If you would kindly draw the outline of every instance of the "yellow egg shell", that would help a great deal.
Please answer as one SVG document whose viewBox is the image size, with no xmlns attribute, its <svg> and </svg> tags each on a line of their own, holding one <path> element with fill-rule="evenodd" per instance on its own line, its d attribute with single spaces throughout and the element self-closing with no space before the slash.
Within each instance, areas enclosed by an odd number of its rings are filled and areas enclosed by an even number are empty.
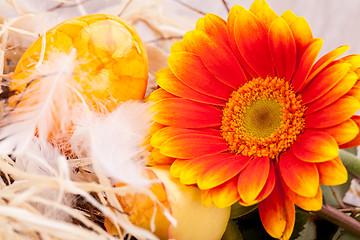
<svg viewBox="0 0 360 240">
<path fill-rule="evenodd" d="M 121 196 L 116 196 L 121 206 L 123 211 L 128 215 L 130 222 L 135 225 L 148 230 L 151 231 L 151 222 L 154 220 L 155 228 L 154 234 L 162 240 L 168 239 L 168 234 L 169 222 L 166 217 L 163 213 L 162 207 L 155 203 L 147 194 L 143 193 L 136 193 L 132 194 L 128 193 L 128 194 Z M 157 199 L 164 207 L 169 208 L 167 198 L 166 192 L 162 183 L 158 182 L 154 182 L 149 189 L 155 195 Z M 105 220 L 105 227 L 108 232 L 113 235 L 119 235 L 119 234 L 111 221 L 107 217 Z M 158 180 L 158 178 L 152 170 L 148 169 L 144 169 L 144 175 L 150 180 Z M 125 186 L 125 184 L 117 184 L 116 186 L 120 187 Z"/>
<path fill-rule="evenodd" d="M 88 15 L 74 18 L 57 25 L 46 33 L 45 38 L 41 37 L 32 44 L 23 55 L 16 67 L 10 89 L 20 93 L 25 89 L 30 80 L 30 75 L 34 75 L 36 65 L 41 59 L 43 53 L 43 61 L 47 61 L 52 54 L 61 53 L 68 54 L 75 50 L 76 55 L 74 63 L 73 78 L 75 81 L 73 87 L 77 90 L 85 97 L 89 104 L 96 109 L 99 101 L 104 103 L 124 101 L 132 99 L 143 99 L 146 90 L 148 73 L 148 62 L 146 52 L 143 44 L 135 29 L 117 17 L 103 14 L 97 14 L 95 15 Z M 32 85 L 41 84 L 41 81 L 35 81 Z M 42 47 L 45 41 L 45 51 L 42 53 Z M 112 110 L 117 104 L 113 104 L 108 110 Z M 14 105 L 16 102 L 10 100 L 10 105 Z"/>
<path fill-rule="evenodd" d="M 231 208 L 229 207 L 220 209 L 214 206 L 207 207 L 202 204 L 201 199 L 201 190 L 193 186 L 188 186 L 181 184 L 179 180 L 170 176 L 170 166 L 155 166 L 146 169 L 147 178 L 153 180 L 157 179 L 161 181 L 151 185 L 150 189 L 157 198 L 171 213 L 172 217 L 176 220 L 176 224 L 170 223 L 159 205 L 155 207 L 155 203 L 150 197 L 145 194 L 138 193 L 119 196 L 118 199 L 123 211 L 128 215 L 130 221 L 135 225 L 146 229 L 151 230 L 151 221 L 154 220 L 155 226 L 154 234 L 162 240 L 168 239 L 185 240 L 220 240 L 225 230 L 229 220 Z M 119 235 L 111 221 L 106 218 L 105 225 L 108 232 L 114 235 Z M 154 216 L 154 210 L 158 211 Z M 117 186 L 123 186 L 121 183 Z"/>
</svg>

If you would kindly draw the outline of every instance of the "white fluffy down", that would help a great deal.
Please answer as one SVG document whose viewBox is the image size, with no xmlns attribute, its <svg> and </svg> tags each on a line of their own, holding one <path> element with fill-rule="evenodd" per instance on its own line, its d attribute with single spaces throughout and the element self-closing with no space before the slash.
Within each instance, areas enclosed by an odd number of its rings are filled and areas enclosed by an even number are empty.
<svg viewBox="0 0 360 240">
<path fill-rule="evenodd" d="M 149 181 L 142 176 L 142 170 L 145 165 L 145 159 L 147 152 L 142 145 L 148 133 L 151 122 L 152 115 L 150 112 L 148 103 L 129 101 L 119 105 L 114 111 L 106 115 L 97 116 L 93 113 L 89 116 L 83 118 L 78 122 L 71 140 L 72 151 L 79 157 L 92 157 L 94 161 L 97 161 L 97 165 L 100 166 L 107 176 L 121 182 L 136 186 L 145 186 Z"/>
<path fill-rule="evenodd" d="M 21 104 L 9 109 L 6 117 L 1 120 L 0 137 L 0 153 L 5 155 L 12 154 L 16 156 L 24 152 L 33 139 L 36 131 L 42 144 L 46 143 L 50 132 L 54 127 L 55 122 L 60 123 L 60 128 L 65 128 L 66 123 L 70 122 L 71 115 L 69 103 L 69 99 L 75 96 L 74 90 L 69 87 L 69 82 L 73 81 L 72 74 L 76 55 L 76 51 L 72 51 L 69 55 L 58 53 L 53 53 L 48 60 L 42 62 L 38 62 L 36 69 L 29 77 L 28 82 L 35 85 L 25 89 L 20 95 L 26 94 L 27 97 L 21 98 Z M 58 116 L 56 120 L 54 116 Z"/>
<path fill-rule="evenodd" d="M 65 157 L 61 155 L 59 151 L 50 144 L 39 141 L 39 138 L 34 137 L 33 141 L 31 141 L 25 150 L 21 154 L 17 156 L 15 166 L 19 169 L 29 173 L 39 175 L 65 178 L 70 179 L 68 166 Z M 74 200 L 74 196 L 58 190 L 52 190 L 38 186 L 34 186 L 33 194 L 34 194 L 46 200 L 63 204 L 70 206 Z M 32 203 L 36 209 L 49 218 L 61 220 L 69 220 L 70 216 L 61 210 L 56 208 L 50 204 L 41 203 L 36 201 Z M 15 179 L 19 181 L 26 181 L 27 180 Z"/>
</svg>

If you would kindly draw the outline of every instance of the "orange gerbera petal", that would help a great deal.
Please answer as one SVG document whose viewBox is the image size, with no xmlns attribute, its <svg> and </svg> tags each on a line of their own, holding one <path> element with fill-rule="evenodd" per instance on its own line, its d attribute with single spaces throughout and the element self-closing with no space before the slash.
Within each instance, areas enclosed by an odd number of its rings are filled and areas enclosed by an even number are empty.
<svg viewBox="0 0 360 240">
<path fill-rule="evenodd" d="M 316 166 L 318 170 L 320 179 L 320 184 L 327 185 L 337 185 L 345 183 L 347 181 L 348 177 L 347 171 L 339 157 L 336 157 L 336 158 L 330 161 L 328 161 L 320 163 L 316 163 Z"/>
<path fill-rule="evenodd" d="M 147 163 L 147 165 L 153 166 L 158 165 L 171 165 L 175 160 L 175 158 L 169 157 L 162 154 L 160 152 L 158 148 L 154 148 L 151 152 L 151 154 Z"/>
<path fill-rule="evenodd" d="M 355 71 L 360 65 L 360 55 L 356 54 L 353 54 L 346 56 L 340 59 L 339 60 L 339 61 L 343 61 L 349 63 L 351 65 L 350 70 L 351 71 Z"/>
<path fill-rule="evenodd" d="M 269 29 L 272 22 L 278 18 L 279 18 L 277 14 L 272 10 L 266 1 L 259 0 L 255 0 L 252 4 L 249 9 L 249 11 L 255 14 L 267 30 Z"/>
<path fill-rule="evenodd" d="M 229 153 L 215 153 L 217 154 L 212 154 L 203 156 L 190 160 L 184 167 L 180 175 L 180 179 L 181 183 L 186 184 L 196 184 L 197 182 L 198 177 L 208 166 L 212 166 L 212 165 L 217 162 L 222 160 L 220 159 L 225 159 L 231 156 L 233 156 L 233 154 Z"/>
<path fill-rule="evenodd" d="M 172 163 L 172 164 L 170 168 L 170 173 L 172 177 L 179 178 L 180 175 L 184 166 L 189 162 L 189 160 L 177 159 Z"/>
<path fill-rule="evenodd" d="M 258 75 L 248 64 L 240 52 L 240 51 L 237 46 L 235 38 L 235 32 L 234 34 L 235 28 L 235 20 L 238 15 L 241 11 L 245 10 L 243 7 L 236 5 L 230 10 L 228 17 L 227 25 L 227 29 L 229 37 L 229 41 L 231 48 L 234 53 L 234 54 L 240 63 L 243 68 L 249 79 L 252 77 L 256 78 Z"/>
<path fill-rule="evenodd" d="M 194 32 L 204 32 L 201 30 L 191 30 L 193 31 L 186 32 L 183 38 L 183 44 L 186 51 L 186 52 L 191 53 L 192 53 L 198 56 L 199 55 L 198 50 L 199 43 L 196 41 L 194 41 Z"/>
<path fill-rule="evenodd" d="M 290 24 L 289 22 L 289 26 L 293 34 L 295 41 L 298 54 L 299 58 L 301 55 L 299 54 L 302 54 L 306 48 L 307 45 L 313 38 L 312 32 L 308 23 L 303 17 L 296 17 Z"/>
<path fill-rule="evenodd" d="M 315 38 L 310 41 L 303 54 L 300 59 L 299 64 L 294 74 L 293 78 L 292 83 L 294 87 L 294 92 L 298 92 L 304 86 L 308 83 L 308 81 L 307 77 L 311 69 L 311 68 L 320 52 L 321 47 L 323 43 L 323 39 Z"/>
<path fill-rule="evenodd" d="M 171 98 L 176 98 L 178 97 L 168 92 L 161 88 L 154 90 L 147 98 L 147 101 L 152 102 L 156 102 L 164 99 Z"/>
<path fill-rule="evenodd" d="M 270 195 L 274 188 L 276 180 L 276 176 L 275 169 L 272 163 L 271 162 L 270 167 L 269 174 L 266 182 L 263 188 L 259 194 L 256 198 L 255 201 L 256 203 L 261 201 L 265 199 Z"/>
<path fill-rule="evenodd" d="M 349 49 L 349 46 L 345 45 L 337 48 L 330 52 L 326 54 L 317 61 L 312 68 L 308 78 L 310 82 L 320 71 L 321 71 L 331 63 L 331 62 L 342 54 Z"/>
<path fill-rule="evenodd" d="M 346 74 L 350 69 L 351 64 L 344 62 L 340 62 L 332 65 L 328 67 L 318 74 L 307 86 L 301 93 L 302 99 L 302 104 L 307 104 L 314 101 L 322 96 L 329 90 L 337 84 Z"/>
<path fill-rule="evenodd" d="M 269 31 L 269 48 L 275 65 L 277 76 L 285 78 L 286 81 L 290 82 L 295 69 L 296 63 L 296 47 L 293 35 L 287 23 L 281 18 L 277 18 L 271 25 Z"/>
<path fill-rule="evenodd" d="M 360 78 L 360 67 L 354 70 L 355 73 L 357 74 L 358 77 Z M 360 83 L 357 83 L 360 84 Z M 358 86 L 359 86 L 359 85 Z"/>
<path fill-rule="evenodd" d="M 315 196 L 313 197 L 304 197 L 293 192 L 286 184 L 282 182 L 282 186 L 285 194 L 299 207 L 305 210 L 310 211 L 316 211 L 320 210 L 323 202 L 322 194 L 320 186 L 318 186 L 318 190 Z"/>
<path fill-rule="evenodd" d="M 169 68 L 165 68 L 160 70 L 156 73 L 156 81 L 159 86 L 168 92 L 179 97 L 185 98 L 188 99 L 199 102 L 204 103 L 221 106 L 225 106 L 225 101 L 222 100 L 217 98 L 212 97 L 208 95 L 203 94 L 191 88 L 180 81 L 176 77 L 171 71 Z"/>
<path fill-rule="evenodd" d="M 353 97 L 360 101 L 360 88 L 359 86 L 355 86 L 346 94 Z"/>
<path fill-rule="evenodd" d="M 232 88 L 224 84 L 215 78 L 207 69 L 202 62 L 199 56 L 194 55 L 193 53 L 189 53 L 179 52 L 170 55 L 168 59 L 168 64 L 170 68 L 176 77 L 180 79 L 182 82 L 195 90 L 207 95 L 226 100 L 228 99 L 233 90 Z M 196 71 L 189 71 L 189 69 L 196 69 Z"/>
<path fill-rule="evenodd" d="M 330 160 L 338 156 L 338 152 L 339 148 L 334 138 L 329 135 L 329 134 L 321 132 L 308 132 L 306 130 L 304 134 L 300 135 L 296 142 L 292 145 L 291 149 L 296 157 L 304 161 L 313 162 L 322 162 Z"/>
<path fill-rule="evenodd" d="M 207 34 L 215 40 L 219 42 L 222 42 L 228 45 L 229 41 L 227 36 L 227 32 L 226 21 L 222 18 L 214 14 L 210 13 L 206 14 L 204 19 L 205 27 L 203 31 L 207 33 Z"/>
<path fill-rule="evenodd" d="M 210 190 L 214 204 L 219 208 L 222 208 L 230 206 L 238 201 L 239 201 L 240 197 L 237 190 L 237 186 L 238 178 L 234 177 L 221 185 Z"/>
<path fill-rule="evenodd" d="M 335 86 L 322 96 L 318 99 L 307 105 L 307 109 L 305 114 L 309 114 L 329 105 L 337 100 L 342 96 L 346 94 L 349 90 L 353 88 L 354 85 L 358 79 L 357 75 L 353 72 L 348 72 Z"/>
<path fill-rule="evenodd" d="M 213 188 L 227 181 L 232 178 L 240 172 L 247 165 L 251 158 L 246 156 L 240 155 L 234 155 L 226 158 L 218 159 L 217 163 L 214 163 L 210 166 L 206 166 L 203 172 L 198 177 L 197 183 L 200 189 L 208 189 Z"/>
<path fill-rule="evenodd" d="M 244 170 L 240 172 L 238 180 L 238 189 L 241 199 L 246 203 L 251 204 L 256 198 L 264 187 L 269 174 L 270 166 L 270 161 L 268 157 L 257 157 L 248 163 Z"/>
<path fill-rule="evenodd" d="M 167 139 L 175 136 L 180 134 L 189 133 L 194 133 L 189 131 L 188 129 L 169 127 L 164 127 L 152 135 L 150 142 L 151 146 L 155 147 L 156 148 L 160 148 L 160 147 Z"/>
<path fill-rule="evenodd" d="M 359 132 L 359 128 L 358 127 L 354 121 L 350 119 L 347 120 L 337 125 L 331 127 L 319 129 L 307 129 L 308 132 L 313 132 L 311 131 L 318 132 L 323 132 L 328 134 L 332 136 L 336 141 L 338 145 L 341 145 L 349 142 L 357 136 Z"/>
<path fill-rule="evenodd" d="M 258 204 L 261 220 L 265 229 L 272 237 L 280 239 L 289 239 L 292 233 L 294 227 L 295 221 L 295 208 L 293 202 L 284 194 L 279 181 L 276 181 L 274 188 L 271 194 L 266 199 L 262 201 Z"/>
<path fill-rule="evenodd" d="M 319 175 L 316 167 L 314 163 L 305 162 L 297 158 L 291 151 L 287 151 L 282 155 L 280 156 L 279 165 L 280 172 L 283 179 L 287 186 L 292 190 L 298 194 L 305 197 L 314 197 L 318 191 L 319 179 Z"/>
<path fill-rule="evenodd" d="M 188 159 L 189 158 L 194 158 L 209 154 L 219 153 L 224 151 L 228 149 L 226 142 L 222 137 L 219 137 L 201 134 L 187 134 L 183 135 L 179 135 L 169 139 L 161 145 L 160 149 L 160 153 L 171 157 L 178 158 Z"/>
<path fill-rule="evenodd" d="M 297 18 L 295 14 L 290 10 L 287 10 L 283 12 L 280 17 L 282 18 L 290 25 L 292 22 L 293 21 Z"/>
<path fill-rule="evenodd" d="M 229 43 L 223 42 L 221 38 L 214 38 L 208 35 L 202 31 L 197 30 L 186 33 L 191 40 L 187 41 L 192 43 L 196 49 L 203 63 L 210 73 L 216 77 L 220 81 L 234 89 L 238 89 L 240 85 L 246 82 L 246 78 L 243 71 L 241 66 L 232 51 L 230 47 Z M 222 50 L 218 51 L 220 47 Z M 226 33 L 226 27 L 225 30 Z"/>
<path fill-rule="evenodd" d="M 221 124 L 221 119 L 222 111 L 214 107 L 204 104 L 195 102 L 185 99 L 177 98 L 179 99 L 166 99 L 156 102 L 152 107 L 152 109 L 155 113 L 154 120 L 162 124 L 166 125 L 170 125 L 174 127 L 193 128 L 201 128 L 208 127 L 217 126 Z"/>
<path fill-rule="evenodd" d="M 359 110 L 360 106 L 360 102 L 356 98 L 349 96 L 344 96 L 336 101 L 330 105 L 323 108 L 313 113 L 309 114 L 305 116 L 306 126 L 308 128 L 325 128 L 339 124 L 344 121 L 348 119 Z"/>
<path fill-rule="evenodd" d="M 200 17 L 196 23 L 195 28 L 197 30 L 206 31 L 205 28 L 205 17 L 201 17 L 201 19 Z"/>
<path fill-rule="evenodd" d="M 149 130 L 149 135 L 151 135 L 155 133 L 159 130 L 163 128 L 165 126 L 156 122 L 153 122 L 150 127 Z"/>
<path fill-rule="evenodd" d="M 360 81 L 357 81 L 353 87 L 347 94 L 354 97 L 359 100 L 360 100 L 360 93 L 359 95 L 360 89 Z M 360 68 L 359 68 L 354 71 L 354 72 L 358 77 L 359 80 L 360 78 Z"/>
<path fill-rule="evenodd" d="M 178 41 L 174 43 L 173 44 L 170 48 L 170 53 L 173 54 L 171 53 L 182 52 L 186 52 L 185 46 L 183 41 Z"/>
<path fill-rule="evenodd" d="M 268 174 L 267 180 L 263 188 L 259 194 L 254 201 L 247 203 L 249 202 L 244 202 L 240 197 L 239 202 L 239 203 L 244 206 L 251 206 L 260 202 L 267 198 L 270 195 L 274 188 L 276 180 L 276 176 L 275 169 L 272 162 L 270 164 L 269 176 Z"/>
<path fill-rule="evenodd" d="M 208 190 L 202 190 L 201 193 L 201 199 L 202 203 L 204 206 L 209 207 L 213 205 L 214 205 L 214 203 L 212 197 L 212 191 Z"/>
<path fill-rule="evenodd" d="M 160 148 L 162 144 L 170 138 L 174 137 L 178 135 L 189 134 L 202 134 L 216 136 L 221 136 L 220 132 L 215 130 L 199 129 L 200 130 L 194 129 L 177 128 L 171 127 L 165 127 L 154 133 L 150 141 L 151 146 L 158 148 Z"/>
<path fill-rule="evenodd" d="M 237 45 L 241 53 L 244 57 L 247 62 L 254 71 L 260 75 L 264 79 L 268 76 L 274 76 L 274 67 L 271 56 L 270 51 L 268 47 L 268 35 L 267 31 L 258 18 L 254 14 L 250 12 L 245 9 L 241 9 L 235 21 L 234 29 L 234 34 Z"/>
<path fill-rule="evenodd" d="M 346 143 L 339 146 L 341 148 L 350 148 L 355 147 L 360 145 L 360 132 L 359 132 L 354 139 Z M 354 115 L 351 119 L 357 126 L 360 131 L 360 117 L 360 116 L 356 115 Z"/>
</svg>

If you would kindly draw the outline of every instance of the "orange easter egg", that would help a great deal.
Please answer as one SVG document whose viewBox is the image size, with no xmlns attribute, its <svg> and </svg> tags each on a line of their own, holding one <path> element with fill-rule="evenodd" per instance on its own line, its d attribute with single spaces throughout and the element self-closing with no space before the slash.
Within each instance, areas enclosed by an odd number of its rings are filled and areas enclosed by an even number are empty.
<svg viewBox="0 0 360 240">
<path fill-rule="evenodd" d="M 170 177 L 170 166 L 158 166 L 145 169 L 145 174 L 148 179 L 161 181 L 159 182 L 154 182 L 149 189 L 157 198 L 162 205 L 168 209 L 176 223 L 169 221 L 164 213 L 162 207 L 147 195 L 142 193 L 127 194 L 123 196 L 117 196 L 123 211 L 128 215 L 130 221 L 135 225 L 151 231 L 151 224 L 155 224 L 154 234 L 162 240 L 168 239 L 185 240 L 191 239 L 196 240 L 216 240 L 220 239 L 225 231 L 230 215 L 231 208 L 218 208 L 214 206 L 207 207 L 202 204 L 201 199 L 201 192 L 197 187 L 182 185 L 178 179 Z M 119 235 L 111 220 L 107 218 L 105 220 L 105 227 L 110 234 Z M 117 186 L 124 186 L 124 184 L 117 184 Z"/>
<path fill-rule="evenodd" d="M 74 79 L 80 83 L 80 89 L 81 93 L 87 96 L 90 101 L 104 100 L 113 98 L 117 100 L 124 101 L 132 99 L 143 99 L 146 90 L 148 73 L 148 62 L 145 48 L 140 38 L 135 29 L 120 19 L 115 16 L 100 14 L 77 17 L 66 21 L 49 30 L 46 34 L 46 42 L 44 43 L 42 36 L 38 39 L 29 47 L 20 60 L 15 70 L 13 79 L 10 88 L 19 92 L 24 90 L 29 80 L 29 74 L 35 71 L 35 65 L 39 62 L 42 52 L 42 47 L 45 43 L 44 60 L 45 62 L 52 53 L 64 53 L 69 54 L 73 48 L 76 50 L 76 54 L 77 66 L 74 66 Z"/>
<path fill-rule="evenodd" d="M 148 73 L 148 61 L 145 48 L 135 29 L 117 17 L 104 14 L 97 14 L 78 17 L 68 20 L 52 28 L 43 36 L 37 39 L 24 53 L 17 65 L 9 88 L 16 93 L 9 100 L 10 107 L 22 108 L 15 114 L 21 114 L 41 101 L 36 95 L 47 94 L 47 92 L 39 93 L 38 89 L 44 86 L 46 78 L 52 77 L 41 72 L 39 65 L 44 65 L 58 56 L 74 55 L 74 59 L 71 63 L 71 71 L 66 82 L 69 89 L 74 92 L 74 96 L 67 98 L 66 106 L 70 106 L 81 101 L 86 103 L 91 111 L 111 111 L 116 108 L 118 102 L 130 100 L 142 100 L 146 92 Z M 64 106 L 64 102 L 59 93 L 52 105 L 52 111 L 50 115 L 53 120 L 50 124 L 50 138 L 60 132 L 64 125 L 59 112 Z M 57 66 L 53 67 L 55 72 L 62 67 L 61 61 Z M 67 129 L 71 128 L 71 123 L 66 122 Z"/>
</svg>

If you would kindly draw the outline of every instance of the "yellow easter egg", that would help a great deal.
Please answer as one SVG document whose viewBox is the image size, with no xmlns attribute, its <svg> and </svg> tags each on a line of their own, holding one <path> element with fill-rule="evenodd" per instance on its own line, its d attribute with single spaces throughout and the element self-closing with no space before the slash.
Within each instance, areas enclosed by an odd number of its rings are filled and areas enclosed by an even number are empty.
<svg viewBox="0 0 360 240">
<path fill-rule="evenodd" d="M 170 222 L 162 208 L 152 199 L 148 195 L 141 193 L 127 194 L 123 196 L 118 196 L 118 200 L 124 212 L 128 215 L 129 219 L 134 225 L 150 230 L 154 230 L 154 234 L 162 240 L 170 239 L 183 240 L 216 240 L 220 239 L 225 231 L 229 220 L 231 207 L 219 208 L 212 206 L 207 207 L 202 204 L 201 197 L 201 192 L 199 188 L 192 186 L 188 186 L 181 184 L 179 180 L 170 176 L 170 167 L 165 165 L 152 167 L 145 169 L 145 176 L 151 180 L 159 180 L 151 185 L 149 189 L 157 198 L 157 199 L 168 211 L 175 221 Z M 105 228 L 110 234 L 119 235 L 111 220 L 107 218 L 105 220 Z M 150 228 L 153 222 L 155 229 Z M 117 184 L 117 186 L 124 186 L 124 184 Z"/>
<path fill-rule="evenodd" d="M 16 94 L 9 98 L 9 105 L 20 109 L 17 114 L 21 114 L 40 102 L 38 94 L 49 94 L 37 91 L 46 85 L 45 78 L 51 77 L 48 70 L 44 73 L 41 67 L 52 61 L 58 56 L 74 56 L 71 66 L 70 80 L 66 79 L 66 84 L 74 96 L 67 98 L 66 106 L 70 106 L 81 101 L 85 102 L 92 111 L 113 111 L 119 102 L 130 100 L 143 100 L 146 91 L 148 75 L 148 61 L 145 48 L 138 34 L 133 27 L 126 23 L 118 17 L 104 14 L 97 14 L 77 17 L 66 21 L 50 29 L 45 35 L 38 38 L 25 52 L 17 64 L 9 89 Z M 59 113 L 65 102 L 58 96 L 53 102 L 52 113 L 53 121 L 49 123 L 50 127 L 50 138 L 55 135 L 61 133 L 64 124 Z M 63 63 L 59 63 L 54 67 L 54 72 L 60 71 Z M 72 124 L 67 122 L 67 130 L 71 129 Z"/>
<path fill-rule="evenodd" d="M 16 67 L 10 89 L 21 93 L 25 88 L 29 80 L 29 75 L 35 71 L 35 67 L 41 57 L 43 44 L 45 44 L 44 61 L 46 61 L 52 53 L 63 53 L 68 54 L 75 48 L 76 54 L 77 66 L 74 66 L 74 79 L 78 81 L 81 87 L 79 90 L 93 103 L 98 100 L 104 100 L 113 98 L 117 100 L 124 101 L 132 99 L 143 99 L 146 90 L 148 73 L 148 62 L 145 48 L 140 38 L 135 29 L 117 17 L 103 14 L 97 14 L 78 17 L 66 21 L 49 30 L 46 34 L 46 42 L 44 42 L 42 36 L 32 44 L 23 55 Z"/>
</svg>

